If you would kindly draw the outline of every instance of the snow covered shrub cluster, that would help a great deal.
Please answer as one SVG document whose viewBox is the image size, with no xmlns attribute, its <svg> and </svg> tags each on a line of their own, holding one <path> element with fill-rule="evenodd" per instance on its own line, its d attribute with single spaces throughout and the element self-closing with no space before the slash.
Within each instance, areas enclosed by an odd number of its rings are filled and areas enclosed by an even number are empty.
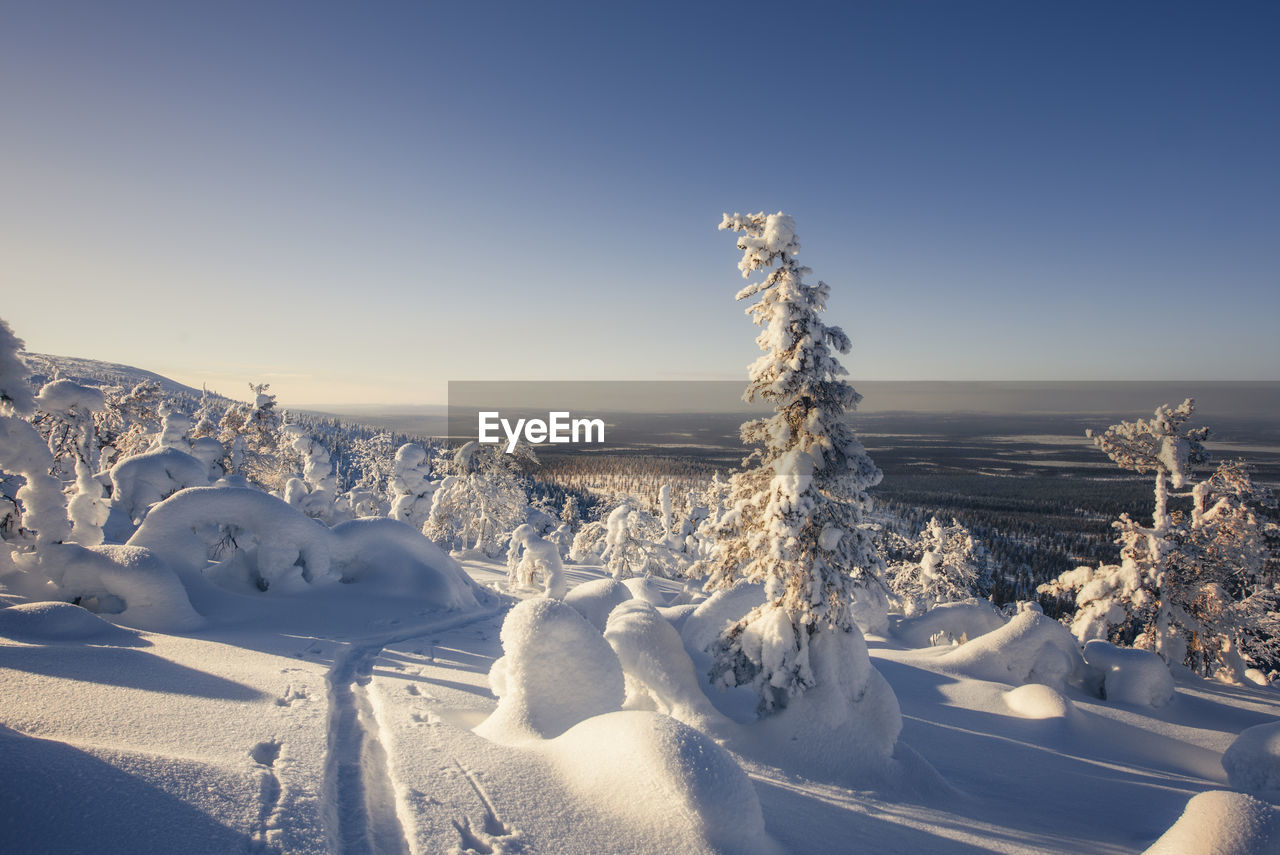
<svg viewBox="0 0 1280 855">
<path fill-rule="evenodd" d="M 21 344 L 6 325 L 0 325 L 0 471 L 8 473 L 0 551 L 0 581 L 9 591 L 34 599 L 71 601 L 125 625 L 167 631 L 191 629 L 203 621 L 193 603 L 213 605 L 216 586 L 247 594 L 298 592 L 341 582 L 360 582 L 364 592 L 410 597 L 441 608 L 475 607 L 477 588 L 455 563 L 418 532 L 390 520 L 353 520 L 352 504 L 339 494 L 331 452 L 301 425 L 283 423 L 265 386 L 254 387 L 255 402 L 229 407 L 217 423 L 204 411 L 196 425 L 175 403 L 155 394 L 159 386 L 145 383 L 123 397 L 62 379 L 51 380 L 34 396 L 26 385 L 27 369 L 17 355 Z M 105 465 L 99 426 L 111 432 L 110 465 Z M 280 485 L 274 494 L 264 488 L 273 481 Z"/>
</svg>

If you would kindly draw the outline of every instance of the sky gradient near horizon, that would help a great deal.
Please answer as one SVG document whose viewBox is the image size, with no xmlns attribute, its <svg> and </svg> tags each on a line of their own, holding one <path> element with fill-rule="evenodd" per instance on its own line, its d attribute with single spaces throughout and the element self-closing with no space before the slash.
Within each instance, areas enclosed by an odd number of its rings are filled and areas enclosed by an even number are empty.
<svg viewBox="0 0 1280 855">
<path fill-rule="evenodd" d="M 833 287 L 828 317 L 852 335 L 851 374 L 874 380 L 1277 380 L 1280 369 L 1280 4 L 943 2 L 742 4 L 182 2 L 0 2 L 0 313 L 32 350 L 131 364 L 240 397 L 248 380 L 270 382 L 284 405 L 442 402 L 448 379 L 727 379 L 744 377 L 756 332 L 732 297 L 741 284 L 733 235 L 715 232 L 722 211 L 784 210 L 796 217 L 804 262 Z"/>
</svg>

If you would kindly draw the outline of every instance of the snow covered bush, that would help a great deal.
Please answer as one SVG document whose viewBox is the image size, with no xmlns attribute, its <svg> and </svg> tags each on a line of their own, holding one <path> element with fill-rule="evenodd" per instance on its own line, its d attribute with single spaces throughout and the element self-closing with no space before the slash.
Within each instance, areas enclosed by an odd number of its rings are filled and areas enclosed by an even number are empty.
<svg viewBox="0 0 1280 855">
<path fill-rule="evenodd" d="M 1142 855 L 1273 855 L 1277 850 L 1276 841 L 1280 839 L 1280 809 L 1250 795 L 1220 790 L 1211 790 L 1192 796 L 1180 818 Z"/>
<path fill-rule="evenodd" d="M 209 485 L 210 466 L 192 455 L 173 448 L 163 448 L 126 458 L 113 466 L 108 473 L 112 486 L 111 508 L 121 513 L 136 526 L 142 522 L 151 507 L 184 488 Z"/>
<path fill-rule="evenodd" d="M 599 521 L 593 521 L 584 524 L 574 536 L 569 553 L 570 560 L 576 563 L 594 563 L 601 560 L 602 553 L 605 549 L 609 532 L 605 522 Z"/>
<path fill-rule="evenodd" d="M 554 759 L 563 778 L 600 810 L 619 818 L 624 827 L 655 841 L 652 852 L 729 853 L 736 855 L 781 855 L 782 850 L 767 833 L 760 802 L 752 782 L 731 754 L 709 737 L 671 717 L 654 712 L 628 710 L 590 717 L 539 748 Z"/>
<path fill-rule="evenodd" d="M 740 290 L 736 299 L 760 298 L 747 311 L 763 331 L 756 340 L 764 354 L 750 366 L 746 400 L 763 399 L 775 405 L 775 415 L 743 424 L 742 441 L 756 447 L 730 481 L 730 508 L 719 524 L 708 584 L 710 590 L 731 588 L 743 580 L 764 584 L 766 602 L 729 627 L 716 642 L 714 669 L 717 682 L 729 686 L 751 684 L 759 694 L 761 713 L 786 706 L 796 695 L 817 685 L 818 676 L 810 659 L 811 641 L 825 633 L 857 637 L 829 644 L 858 650 L 862 640 L 852 615 L 860 589 L 879 584 L 880 562 L 862 518 L 871 501 L 865 491 L 883 478 L 843 418 L 862 398 L 842 377 L 847 373 L 835 355 L 849 352 L 850 341 L 843 331 L 821 321 L 829 291 L 827 284 L 807 285 L 802 278 L 810 271 L 795 260 L 799 249 L 791 216 L 761 214 L 724 216 L 720 228 L 742 232 L 737 245 L 744 252 L 739 267 L 744 276 L 778 265 L 762 280 Z"/>
<path fill-rule="evenodd" d="M 565 595 L 564 602 L 577 611 L 591 624 L 602 632 L 611 613 L 619 604 L 633 598 L 632 592 L 625 584 L 613 579 L 599 579 L 583 583 L 576 586 Z"/>
<path fill-rule="evenodd" d="M 327 527 L 303 515 L 277 497 L 246 487 L 198 487 L 182 490 L 154 507 L 128 543 L 132 546 L 147 547 L 160 556 L 164 562 L 189 580 L 211 574 L 220 583 L 245 590 L 274 591 L 298 590 L 312 584 L 336 582 L 340 576 L 332 567 L 331 541 Z M 221 561 L 215 569 L 206 571 L 210 558 Z"/>
<path fill-rule="evenodd" d="M 60 544 L 49 550 L 41 567 L 55 584 L 58 598 L 76 603 L 96 613 L 108 616 L 113 622 L 140 629 L 164 632 L 187 631 L 200 626 L 204 621 L 192 606 L 185 588 L 173 571 L 151 550 L 134 546 L 108 545 L 86 548 L 73 544 Z"/>
<path fill-rule="evenodd" d="M 1119 647 L 1095 638 L 1084 646 L 1083 657 L 1086 663 L 1098 672 L 1101 682 L 1097 688 L 1099 695 L 1109 701 L 1160 708 L 1172 700 L 1175 690 L 1173 678 L 1165 661 L 1151 651 Z"/>
</svg>

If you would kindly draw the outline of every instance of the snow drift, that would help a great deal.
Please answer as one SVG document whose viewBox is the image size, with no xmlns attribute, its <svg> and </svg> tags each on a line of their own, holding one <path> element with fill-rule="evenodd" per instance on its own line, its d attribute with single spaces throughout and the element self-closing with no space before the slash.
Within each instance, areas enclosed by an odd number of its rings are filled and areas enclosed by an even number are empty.
<svg viewBox="0 0 1280 855">
<path fill-rule="evenodd" d="M 1260 795 L 1272 801 L 1280 801 L 1280 722 L 1272 722 L 1251 727 L 1243 730 L 1222 756 L 1222 765 L 1233 788 Z"/>
</svg>

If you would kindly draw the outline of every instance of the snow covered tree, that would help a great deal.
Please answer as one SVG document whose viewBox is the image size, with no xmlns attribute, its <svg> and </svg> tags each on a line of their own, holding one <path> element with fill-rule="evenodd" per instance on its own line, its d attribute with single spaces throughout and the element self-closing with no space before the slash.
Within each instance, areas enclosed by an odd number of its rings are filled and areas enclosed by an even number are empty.
<svg viewBox="0 0 1280 855">
<path fill-rule="evenodd" d="M 95 414 L 95 428 L 103 448 L 103 453 L 109 455 L 112 463 L 146 452 L 154 445 L 154 435 L 162 428 L 158 415 L 165 395 L 159 383 L 153 380 L 143 380 L 126 391 L 116 389 L 105 392 L 107 406 L 100 412 Z"/>
<path fill-rule="evenodd" d="M 1180 616 L 1187 642 L 1185 664 L 1204 675 L 1215 675 L 1230 682 L 1242 682 L 1247 662 L 1271 671 L 1280 661 L 1280 587 L 1267 565 L 1266 535 L 1274 523 L 1266 517 L 1277 508 L 1271 491 L 1254 484 L 1250 470 L 1242 460 L 1223 461 L 1210 477 L 1193 488 L 1194 505 L 1190 520 L 1181 519 L 1179 547 L 1171 553 L 1167 577 L 1180 584 L 1178 600 L 1184 613 Z"/>
<path fill-rule="evenodd" d="M 508 549 L 508 580 L 509 590 L 534 588 L 539 572 L 543 579 L 543 588 L 546 596 L 555 599 L 563 599 L 568 590 L 559 547 L 556 543 L 539 536 L 531 525 L 522 524 L 512 532 Z"/>
<path fill-rule="evenodd" d="M 348 455 L 352 470 L 361 473 L 351 490 L 351 504 L 354 510 L 363 503 L 368 509 L 368 513 L 357 510 L 357 516 L 388 515 L 395 517 L 390 511 L 397 494 L 392 484 L 398 451 L 395 447 L 390 432 L 380 432 L 368 437 L 358 437 L 352 441 Z M 429 498 L 426 507 L 414 527 L 420 529 L 429 508 Z M 423 454 L 426 461 L 426 450 Z"/>
<path fill-rule="evenodd" d="M 308 516 L 326 523 L 333 523 L 337 485 L 329 450 L 303 426 L 298 424 L 288 424 L 280 428 L 281 435 L 301 458 L 303 466 L 302 491 L 294 485 L 295 501 L 290 501 Z M 291 479 L 290 484 L 298 479 Z"/>
<path fill-rule="evenodd" d="M 161 431 L 154 444 L 153 448 L 171 448 L 190 453 L 191 446 L 186 437 L 187 433 L 191 428 L 191 419 L 174 402 L 166 400 L 160 405 L 158 412 L 161 418 Z"/>
<path fill-rule="evenodd" d="M 528 493 L 522 481 L 521 465 L 537 460 L 526 447 L 518 446 L 516 454 L 506 454 L 496 445 L 484 445 L 472 440 L 462 446 L 455 455 L 450 467 L 454 472 L 444 479 L 433 497 L 431 511 L 423 529 L 424 534 L 447 549 L 470 547 L 489 556 L 499 556 L 513 530 L 525 521 L 528 508 Z"/>
<path fill-rule="evenodd" d="M 578 501 L 576 496 L 570 494 L 565 497 L 564 503 L 559 516 L 561 523 L 567 525 L 572 529 L 578 526 L 581 521 L 581 513 Z"/>
<path fill-rule="evenodd" d="M 1079 639 L 1103 638 L 1159 652 L 1171 664 L 1186 664 L 1201 673 L 1239 680 L 1244 662 L 1239 651 L 1253 649 L 1255 661 L 1274 662 L 1280 649 L 1280 619 L 1276 614 L 1276 579 L 1266 572 L 1266 525 L 1258 511 L 1272 503 L 1271 497 L 1255 487 L 1244 464 L 1228 461 L 1190 492 L 1194 503 L 1190 514 L 1168 509 L 1169 488 L 1183 489 L 1190 475 L 1190 467 L 1208 460 L 1202 444 L 1208 429 L 1184 430 L 1182 426 L 1195 410 L 1191 398 L 1177 408 L 1158 407 L 1154 419 L 1116 425 L 1094 441 L 1124 468 L 1157 473 L 1152 527 L 1144 527 L 1125 514 L 1115 523 L 1122 564 L 1078 568 L 1039 588 L 1043 594 L 1074 597 L 1076 608 L 1071 627 Z"/>
<path fill-rule="evenodd" d="M 23 349 L 24 343 L 15 336 L 8 323 L 0 318 L 0 416 L 25 415 L 33 411 L 35 406 L 33 393 L 27 380 L 31 372 L 18 354 Z"/>
<path fill-rule="evenodd" d="M 415 443 L 405 443 L 396 451 L 389 483 L 392 500 L 389 516 L 403 522 L 420 531 L 429 518 L 433 495 L 440 482 L 431 480 L 430 459 L 426 449 Z"/>
<path fill-rule="evenodd" d="M 882 567 L 862 518 L 871 501 L 865 491 L 883 478 L 843 418 L 860 400 L 836 355 L 848 353 L 851 342 L 842 330 L 821 321 L 830 289 L 824 282 L 809 286 L 802 280 L 810 271 L 796 260 L 799 245 L 790 215 L 725 215 L 719 228 L 743 232 L 737 243 L 744 254 L 739 266 L 744 276 L 773 267 L 765 278 L 742 289 L 736 299 L 760 298 L 747 311 L 763 331 L 756 340 L 764 354 L 750 366 L 746 401 L 762 399 L 775 405 L 774 416 L 744 423 L 740 433 L 745 444 L 757 446 L 731 480 L 731 508 L 722 519 L 707 588 L 728 589 L 743 581 L 764 583 L 766 602 L 729 627 L 714 645 L 712 679 L 726 685 L 751 685 L 759 692 L 761 712 L 787 705 L 788 699 L 816 684 L 809 656 L 811 637 L 822 632 L 857 633 L 852 610 L 862 588 L 874 584 Z"/>
<path fill-rule="evenodd" d="M 584 523 L 573 537 L 569 552 L 569 559 L 578 564 L 594 563 L 600 560 L 603 552 L 607 547 L 608 529 L 605 521 L 596 520 Z"/>
<path fill-rule="evenodd" d="M 290 474 L 281 459 L 279 430 L 281 425 L 280 413 L 276 409 L 276 397 L 269 393 L 269 384 L 252 384 L 248 387 L 255 397 L 253 403 L 241 403 L 228 408 L 222 416 L 217 437 L 228 450 L 227 470 L 229 474 L 240 475 L 269 492 L 281 492 Z"/>
<path fill-rule="evenodd" d="M 95 478 L 99 461 L 98 445 L 93 414 L 105 410 L 105 397 L 99 389 L 85 386 L 64 379 L 52 381 L 44 386 L 36 397 L 35 404 L 49 430 L 48 444 L 56 467 L 71 465 L 75 479 L 75 491 L 67 508 L 74 528 L 69 539 L 86 546 L 95 546 L 103 542 L 102 526 L 106 521 L 110 511 L 103 497 L 103 485 Z"/>
<path fill-rule="evenodd" d="M 680 564 L 670 546 L 660 540 L 662 527 L 652 516 L 634 507 L 630 501 L 625 501 L 610 513 L 606 521 L 605 548 L 601 557 L 615 578 L 622 579 L 643 575 L 674 576 Z"/>
<path fill-rule="evenodd" d="M 980 544 L 976 543 L 968 529 L 953 519 L 951 525 L 944 525 L 936 516 L 931 518 L 912 546 L 912 559 L 891 565 L 886 574 L 888 585 L 907 616 L 921 613 L 938 604 L 965 600 L 978 595 L 980 582 L 984 576 L 989 578 L 991 570 L 990 555 Z"/>
<path fill-rule="evenodd" d="M 21 562 L 24 569 L 36 569 L 41 548 L 68 540 L 72 534 L 66 512 L 66 501 L 60 482 L 49 473 L 54 461 L 45 439 L 23 417 L 35 413 L 37 400 L 26 380 L 30 373 L 18 355 L 23 345 L 6 322 L 0 319 L 0 471 L 19 476 L 26 482 L 7 499 L 22 512 L 15 539 L 26 560 Z"/>
</svg>

